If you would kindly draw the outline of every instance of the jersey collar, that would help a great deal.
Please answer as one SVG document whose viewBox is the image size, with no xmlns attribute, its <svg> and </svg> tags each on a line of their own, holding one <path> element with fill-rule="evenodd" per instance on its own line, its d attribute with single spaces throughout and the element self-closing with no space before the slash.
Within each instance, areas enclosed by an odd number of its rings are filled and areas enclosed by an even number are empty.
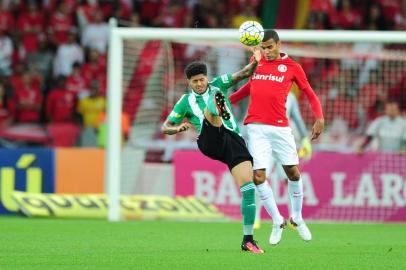
<svg viewBox="0 0 406 270">
<path fill-rule="evenodd" d="M 209 86 L 207 87 L 205 92 L 201 94 L 196 93 L 193 89 L 190 89 L 190 91 L 195 95 L 193 96 L 200 97 L 205 97 L 209 95 Z"/>
</svg>

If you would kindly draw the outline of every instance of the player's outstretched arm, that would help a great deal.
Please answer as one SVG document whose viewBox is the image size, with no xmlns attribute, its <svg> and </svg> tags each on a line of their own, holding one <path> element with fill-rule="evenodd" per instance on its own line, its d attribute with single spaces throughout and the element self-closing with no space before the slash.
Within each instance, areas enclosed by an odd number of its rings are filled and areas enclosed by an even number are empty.
<svg viewBox="0 0 406 270">
<path fill-rule="evenodd" d="M 175 125 L 173 122 L 166 120 L 162 126 L 161 131 L 165 134 L 171 135 L 188 130 L 191 126 L 189 123 L 185 122 L 184 122 L 179 125 Z"/>
<path fill-rule="evenodd" d="M 258 63 L 261 59 L 261 54 L 259 46 L 256 46 L 252 48 L 253 56 L 253 61 L 241 70 L 233 74 L 232 75 L 232 79 L 234 83 L 236 83 L 242 80 L 251 76 L 254 72 L 258 64 Z"/>
</svg>

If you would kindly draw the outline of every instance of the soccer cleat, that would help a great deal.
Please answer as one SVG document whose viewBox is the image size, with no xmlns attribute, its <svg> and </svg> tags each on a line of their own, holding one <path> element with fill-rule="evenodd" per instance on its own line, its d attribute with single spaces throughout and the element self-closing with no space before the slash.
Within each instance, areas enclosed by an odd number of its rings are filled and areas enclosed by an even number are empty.
<svg viewBox="0 0 406 270">
<path fill-rule="evenodd" d="M 257 246 L 257 241 L 253 240 L 252 241 L 242 242 L 241 247 L 242 251 L 245 251 L 256 254 L 264 253 L 264 250 Z"/>
<path fill-rule="evenodd" d="M 225 120 L 229 120 L 230 118 L 230 114 L 227 109 L 226 106 L 225 96 L 220 92 L 218 91 L 219 92 L 215 93 L 215 102 L 218 113 L 219 111 L 219 116 L 220 116 Z"/>
<path fill-rule="evenodd" d="M 291 227 L 297 230 L 301 238 L 305 241 L 309 241 L 313 238 L 312 237 L 311 233 L 304 221 L 298 222 L 299 223 L 294 222 L 292 218 L 290 218 L 290 224 L 293 226 Z"/>
<path fill-rule="evenodd" d="M 269 239 L 269 243 L 272 245 L 276 245 L 280 242 L 282 235 L 283 231 L 286 227 L 287 223 L 285 219 L 281 224 L 275 223 L 273 225 L 272 231 Z"/>
</svg>

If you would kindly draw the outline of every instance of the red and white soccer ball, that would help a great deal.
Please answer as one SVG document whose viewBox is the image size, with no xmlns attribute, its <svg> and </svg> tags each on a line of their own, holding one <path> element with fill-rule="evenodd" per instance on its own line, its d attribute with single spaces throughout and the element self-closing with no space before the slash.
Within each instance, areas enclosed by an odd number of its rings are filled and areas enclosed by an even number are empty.
<svg viewBox="0 0 406 270">
<path fill-rule="evenodd" d="M 239 28 L 239 32 L 240 36 L 239 39 L 241 43 L 247 46 L 255 46 L 259 44 L 262 40 L 264 36 L 264 30 L 261 24 L 255 21 L 245 21 L 245 22 L 241 24 Z"/>
</svg>

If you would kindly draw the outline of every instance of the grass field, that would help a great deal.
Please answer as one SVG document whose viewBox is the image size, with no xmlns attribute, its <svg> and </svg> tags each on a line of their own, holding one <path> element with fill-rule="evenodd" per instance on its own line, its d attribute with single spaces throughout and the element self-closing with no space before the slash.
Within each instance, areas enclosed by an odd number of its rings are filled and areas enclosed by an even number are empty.
<svg viewBox="0 0 406 270">
<path fill-rule="evenodd" d="M 295 231 L 289 229 L 285 231 L 282 241 L 277 247 L 270 247 L 267 242 L 271 226 L 265 224 L 255 233 L 261 247 L 267 250 L 265 254 L 249 254 L 240 252 L 241 226 L 238 222 L 211 223 L 150 221 L 110 223 L 100 220 L 31 219 L 16 217 L 0 217 L 0 269 L 190 269 L 309 269 L 406 269 L 406 224 L 308 224 L 313 234 L 313 240 L 308 243 L 301 241 Z"/>
</svg>

